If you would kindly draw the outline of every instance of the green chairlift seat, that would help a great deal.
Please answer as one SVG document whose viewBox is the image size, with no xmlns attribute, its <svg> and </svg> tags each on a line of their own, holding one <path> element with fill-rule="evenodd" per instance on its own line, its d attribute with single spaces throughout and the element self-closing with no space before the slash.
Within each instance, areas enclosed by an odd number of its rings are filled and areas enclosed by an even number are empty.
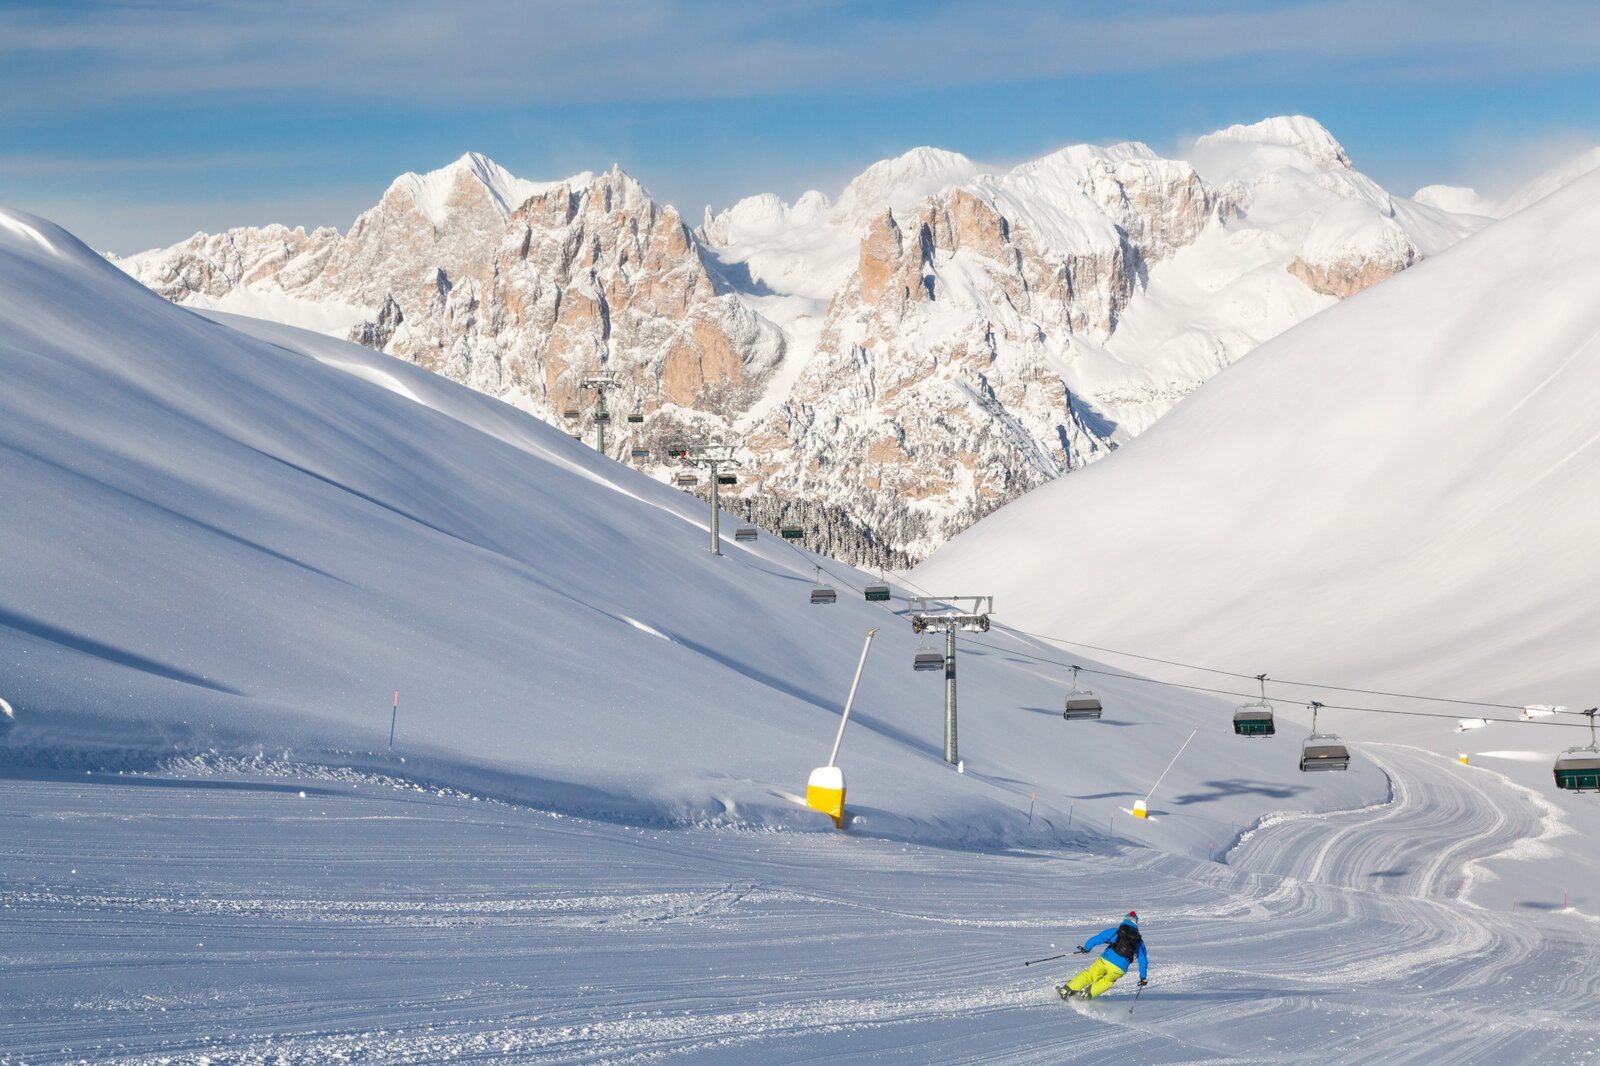
<svg viewBox="0 0 1600 1066">
<path fill-rule="evenodd" d="M 1249 737 L 1268 736 L 1275 735 L 1273 708 L 1266 698 L 1264 684 L 1267 678 L 1265 674 L 1255 675 L 1261 686 L 1261 696 L 1258 701 L 1239 706 L 1233 716 L 1233 730 L 1236 735 Z"/>
</svg>

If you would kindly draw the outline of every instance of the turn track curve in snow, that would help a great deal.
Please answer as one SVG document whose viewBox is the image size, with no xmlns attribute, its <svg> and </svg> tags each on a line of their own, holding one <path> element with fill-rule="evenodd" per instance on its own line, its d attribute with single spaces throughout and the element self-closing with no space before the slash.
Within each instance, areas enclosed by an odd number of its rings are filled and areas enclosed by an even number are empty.
<svg viewBox="0 0 1600 1066">
<path fill-rule="evenodd" d="M 1363 745 L 1394 780 L 1391 801 L 1362 810 L 1268 821 L 1217 863 L 1123 842 L 1087 850 L 954 850 L 832 833 L 631 827 L 599 823 L 346 773 L 298 779 L 43 774 L 0 780 L 7 830 L 0 866 L 10 897 L 0 912 L 0 1010 L 13 1054 L 30 1063 L 274 1062 L 804 1063 L 878 1060 L 926 1063 L 1592 1063 L 1600 1052 L 1594 924 L 1565 914 L 1512 914 L 1455 899 L 1466 850 L 1505 848 L 1535 803 L 1498 779 L 1411 749 Z M 1095 1004 L 1062 1005 L 1051 989 L 1078 964 L 1074 958 L 1024 968 L 1023 960 L 1067 951 L 1130 907 L 1139 909 L 1150 945 L 1152 983 L 1136 1003 L 1127 982 Z"/>
</svg>

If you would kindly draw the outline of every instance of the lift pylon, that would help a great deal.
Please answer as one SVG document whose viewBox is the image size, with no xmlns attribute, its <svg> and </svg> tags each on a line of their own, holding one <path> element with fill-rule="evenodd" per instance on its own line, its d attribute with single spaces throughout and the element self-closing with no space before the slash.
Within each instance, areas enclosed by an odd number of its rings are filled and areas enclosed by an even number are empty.
<svg viewBox="0 0 1600 1066">
<path fill-rule="evenodd" d="M 580 384 L 581 390 L 592 390 L 596 392 L 596 404 L 593 419 L 597 434 L 597 450 L 605 454 L 605 429 L 610 421 L 610 414 L 606 402 L 606 392 L 619 386 L 615 371 L 594 371 L 586 374 Z"/>
<path fill-rule="evenodd" d="M 742 465 L 734 456 L 736 444 L 699 444 L 684 446 L 679 456 L 685 462 L 698 466 L 710 467 L 710 550 L 712 554 L 720 555 L 719 521 L 720 517 L 718 494 L 720 467 L 738 468 Z"/>
<path fill-rule="evenodd" d="M 956 631 L 982 632 L 988 630 L 990 625 L 989 615 L 993 609 L 993 598 L 988 596 L 964 596 L 960 597 L 908 597 L 913 631 L 920 634 L 927 632 L 944 632 L 946 636 L 945 663 L 945 762 L 959 766 L 957 738 Z"/>
</svg>

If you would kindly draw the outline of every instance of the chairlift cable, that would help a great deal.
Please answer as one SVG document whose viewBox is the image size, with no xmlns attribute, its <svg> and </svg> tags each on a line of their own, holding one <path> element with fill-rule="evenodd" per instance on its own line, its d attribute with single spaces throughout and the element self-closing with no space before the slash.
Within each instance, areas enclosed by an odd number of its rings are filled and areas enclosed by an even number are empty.
<svg viewBox="0 0 1600 1066">
<path fill-rule="evenodd" d="M 1197 671 L 1248 680 L 1263 680 L 1262 676 L 1204 666 L 1106 647 L 1030 631 L 996 621 L 994 628 L 1018 636 Z M 1274 685 L 1457 705 L 1519 711 L 1525 705 L 1397 692 L 1315 682 L 1302 682 L 1272 677 Z M 1251 693 L 1161 680 L 1119 671 L 1082 668 L 1082 672 L 1204 693 L 1243 698 L 1264 698 L 1264 682 L 1262 693 Z M 1328 709 L 1433 718 L 1460 718 L 1455 714 L 1323 703 Z M 973 645 L 1017 654 L 1043 664 L 1072 669 L 1073 664 L 1061 662 L 1015 649 L 1007 649 L 977 640 L 970 640 Z M 1577 726 L 1581 723 L 1540 721 L 1521 718 L 1483 718 L 1488 721 L 1524 724 Z M 816 570 L 855 593 L 864 591 L 818 564 L 812 563 Z M 928 595 L 924 589 L 902 576 L 898 581 L 903 586 Z M 902 613 L 885 603 L 882 609 L 897 616 Z M 799 546 L 783 542 L 799 555 L 803 552 Z"/>
<path fill-rule="evenodd" d="M 1094 645 L 1025 630 L 996 621 L 997 628 L 1051 643 L 1065 644 L 1090 650 L 1202 672 L 1252 680 L 1256 679 L 1258 675 L 1203 666 Z M 1486 701 L 1423 695 L 1312 682 L 1302 682 L 1272 677 L 1275 684 L 1298 688 L 1307 688 L 1450 704 L 1510 710 L 1521 710 L 1523 705 Z"/>
<path fill-rule="evenodd" d="M 1079 667 L 1082 673 L 1099 675 L 1127 681 L 1216 695 L 1240 698 L 1253 698 L 1258 694 L 1158 679 L 1118 671 Z M 1391 708 L 1321 703 L 1324 709 L 1370 713 L 1460 720 L 1460 715 L 1451 713 L 1405 710 Z M 967 642 L 971 645 L 1026 658 L 1042 664 L 1071 669 L 1074 664 L 1052 659 L 1015 648 L 1006 648 L 973 638 Z M 1588 728 L 1586 723 L 1514 718 L 1487 718 L 1483 721 L 1527 725 L 1539 725 Z M 1309 707 L 1310 701 L 1288 701 Z"/>
</svg>

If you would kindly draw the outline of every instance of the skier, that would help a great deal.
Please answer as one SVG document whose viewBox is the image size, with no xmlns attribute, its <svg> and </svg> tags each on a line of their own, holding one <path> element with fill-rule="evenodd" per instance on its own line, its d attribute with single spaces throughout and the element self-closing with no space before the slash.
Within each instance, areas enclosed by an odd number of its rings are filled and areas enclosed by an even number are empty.
<svg viewBox="0 0 1600 1066">
<path fill-rule="evenodd" d="M 1138 917 L 1136 911 L 1130 911 L 1120 923 L 1099 933 L 1077 948 L 1077 953 L 1088 954 L 1091 948 L 1103 944 L 1109 945 L 1104 953 L 1087 968 L 1056 990 L 1064 1000 L 1080 994 L 1092 999 L 1108 989 L 1131 967 L 1134 958 L 1139 962 L 1139 987 L 1147 985 L 1147 954 L 1138 926 Z"/>
</svg>

